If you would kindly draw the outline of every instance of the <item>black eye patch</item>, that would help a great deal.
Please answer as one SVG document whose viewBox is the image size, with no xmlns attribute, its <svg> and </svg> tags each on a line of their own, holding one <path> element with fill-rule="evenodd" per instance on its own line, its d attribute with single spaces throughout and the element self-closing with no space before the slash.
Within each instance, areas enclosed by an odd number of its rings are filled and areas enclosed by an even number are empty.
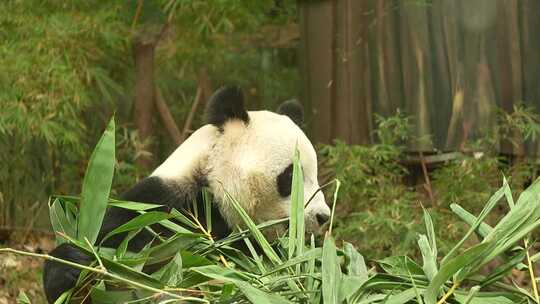
<svg viewBox="0 0 540 304">
<path fill-rule="evenodd" d="M 291 193 L 292 176 L 293 172 L 293 165 L 291 164 L 280 173 L 277 178 L 277 188 L 279 193 L 282 197 L 286 197 L 290 195 Z"/>
</svg>

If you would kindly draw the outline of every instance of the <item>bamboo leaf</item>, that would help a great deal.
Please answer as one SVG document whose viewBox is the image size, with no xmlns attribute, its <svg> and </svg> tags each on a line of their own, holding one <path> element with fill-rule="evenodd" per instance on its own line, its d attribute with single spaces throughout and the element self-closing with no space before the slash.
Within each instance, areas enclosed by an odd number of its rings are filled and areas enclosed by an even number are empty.
<svg viewBox="0 0 540 304">
<path fill-rule="evenodd" d="M 342 275 L 337 255 L 335 244 L 333 238 L 328 235 L 325 238 L 323 246 L 322 267 L 322 294 L 324 303 L 338 303 L 338 300 L 340 288 L 340 284 L 342 279 Z"/>
<path fill-rule="evenodd" d="M 470 248 L 461 254 L 447 261 L 446 263 L 442 264 L 439 271 L 428 286 L 425 295 L 425 300 L 426 304 L 435 304 L 437 300 L 437 297 L 442 286 L 456 273 L 466 266 L 477 262 L 479 258 L 483 255 L 490 244 L 488 243 L 482 243 Z"/>
<path fill-rule="evenodd" d="M 473 226 L 477 220 L 477 218 L 459 205 L 457 204 L 451 204 L 450 207 L 453 212 L 462 220 L 466 222 L 469 226 Z M 484 222 L 481 222 L 476 231 L 482 238 L 484 238 L 491 232 L 493 228 Z"/>
<path fill-rule="evenodd" d="M 345 241 L 343 245 L 343 250 L 345 255 L 348 259 L 347 270 L 349 275 L 357 276 L 364 280 L 364 281 L 368 279 L 368 272 L 367 267 L 365 263 L 364 257 L 355 249 L 353 245 Z"/>
<path fill-rule="evenodd" d="M 466 234 L 449 252 L 442 260 L 440 264 L 444 264 L 447 260 L 451 258 L 455 255 L 457 251 L 477 228 L 478 228 L 485 219 L 489 213 L 503 196 L 504 194 L 504 187 L 502 187 L 493 194 L 484 207 L 477 219 L 470 228 Z"/>
<path fill-rule="evenodd" d="M 102 221 L 106 210 L 114 172 L 115 158 L 115 126 L 113 117 L 95 148 L 91 156 L 83 181 L 81 196 L 81 203 L 78 220 L 77 231 L 77 239 L 82 241 L 86 238 L 94 245 L 100 230 Z"/>
<path fill-rule="evenodd" d="M 162 267 L 161 275 L 159 279 L 165 286 L 176 287 L 182 279 L 182 257 L 179 251 L 170 262 L 163 268 Z"/>
<path fill-rule="evenodd" d="M 510 208 L 511 210 L 515 205 L 511 191 L 510 187 L 507 180 L 505 176 L 503 176 L 503 185 L 505 197 Z"/>
<path fill-rule="evenodd" d="M 71 224 L 70 223 L 66 214 L 66 213 L 70 211 L 63 209 L 61 201 L 57 197 L 51 204 L 49 201 L 49 214 L 52 227 L 54 232 L 56 232 L 56 244 L 57 246 L 66 242 L 67 240 L 58 233 L 58 232 L 62 234 L 73 238 L 76 237 L 76 227 Z"/>
<path fill-rule="evenodd" d="M 293 169 L 291 191 L 291 204 L 289 226 L 289 233 L 288 256 L 290 260 L 295 255 L 301 255 L 304 248 L 303 244 L 305 243 L 304 237 L 305 233 L 304 212 L 303 174 L 300 162 L 299 150 L 295 149 L 295 152 L 293 164 Z"/>
<path fill-rule="evenodd" d="M 437 273 L 436 256 L 433 255 L 433 251 L 430 246 L 428 239 L 425 235 L 420 235 L 418 240 L 418 244 L 422 255 L 423 261 L 423 267 L 422 267 L 427 278 L 431 281 Z"/>
<path fill-rule="evenodd" d="M 110 232 L 103 238 L 102 242 L 115 235 L 133 230 L 139 229 L 158 223 L 162 221 L 174 217 L 171 214 L 157 211 L 152 211 L 140 215 L 132 219 L 126 223 L 116 228 Z"/>
<path fill-rule="evenodd" d="M 290 302 L 274 294 L 270 294 L 254 287 L 245 281 L 246 278 L 238 272 L 216 266 L 208 266 L 204 267 L 198 267 L 191 269 L 194 271 L 210 278 L 232 283 L 238 287 L 242 292 L 252 303 L 273 304 L 277 304 L 290 303 Z"/>
<path fill-rule="evenodd" d="M 410 288 L 408 289 L 403 291 L 395 295 L 393 295 L 389 296 L 387 300 L 383 303 L 388 304 L 403 304 L 407 303 L 415 297 L 416 295 L 414 288 Z"/>
<path fill-rule="evenodd" d="M 245 211 L 237 200 L 232 197 L 226 190 L 225 195 L 226 197 L 240 216 L 255 239 L 262 249 L 265 254 L 274 264 L 278 265 L 282 263 L 282 261 L 258 228 L 257 226 Z"/>
</svg>

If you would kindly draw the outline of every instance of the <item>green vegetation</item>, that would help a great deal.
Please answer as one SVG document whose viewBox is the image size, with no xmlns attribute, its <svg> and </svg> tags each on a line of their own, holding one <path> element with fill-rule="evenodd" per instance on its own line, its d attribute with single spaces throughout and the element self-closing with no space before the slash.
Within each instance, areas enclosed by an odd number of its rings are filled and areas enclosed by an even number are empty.
<svg viewBox="0 0 540 304">
<path fill-rule="evenodd" d="M 74 193 L 80 191 L 79 185 L 90 151 L 108 118 L 115 112 L 118 134 L 117 147 L 119 161 L 113 191 L 121 192 L 147 173 L 147 169 L 134 165 L 141 155 L 152 155 L 156 163 L 163 159 L 176 147 L 162 126 L 156 128 L 150 139 L 142 140 L 133 121 L 136 70 L 133 43 L 140 33 L 152 32 L 168 24 L 169 29 L 155 50 L 155 84 L 160 90 L 177 124 L 183 125 L 195 99 L 200 71 L 206 70 L 215 89 L 225 83 L 238 83 L 245 88 L 249 105 L 255 108 L 272 108 L 279 102 L 297 95 L 299 80 L 295 61 L 295 49 L 273 45 L 269 33 L 292 22 L 296 14 L 294 0 L 282 1 L 283 6 L 275 9 L 273 0 L 252 1 L 242 0 L 208 1 L 204 0 L 173 0 L 145 1 L 137 14 L 141 0 L 119 1 L 77 0 L 73 1 L 8 0 L 0 2 L 0 11 L 9 13 L 0 14 L 0 106 L 0 181 L 0 225 L 24 227 L 35 224 L 39 228 L 48 227 L 46 214 L 46 202 L 51 193 Z M 202 104 L 198 109 L 191 128 L 201 125 Z M 31 208 L 38 219 L 20 215 Z"/>
<path fill-rule="evenodd" d="M 419 167 L 418 173 L 410 172 L 403 162 L 412 155 L 406 152 L 405 143 L 418 140 L 410 137 L 410 118 L 400 113 L 387 118 L 377 117 L 378 128 L 375 133 L 378 143 L 370 146 L 350 146 L 338 141 L 333 145 L 323 146 L 320 150 L 322 169 L 327 178 L 335 178 L 344 181 L 337 210 L 336 237 L 354 243 L 369 259 L 379 259 L 391 255 L 403 254 L 417 256 L 421 255 L 416 245 L 417 235 L 423 231 L 422 207 L 427 208 L 436 224 L 435 233 L 439 241 L 439 250 L 443 253 L 448 252 L 456 241 L 467 231 L 468 226 L 456 220 L 456 216 L 449 209 L 455 203 L 462 205 L 474 214 L 479 214 L 488 198 L 499 188 L 503 176 L 507 176 L 512 189 L 522 190 L 536 179 L 537 174 L 535 160 L 519 157 L 512 159 L 501 157 L 496 151 L 501 142 L 507 142 L 516 146 L 524 140 L 532 139 L 538 134 L 539 120 L 532 110 L 518 106 L 512 113 L 499 112 L 499 122 L 495 130 L 489 130 L 482 139 L 468 144 L 457 157 L 440 163 L 429 173 L 430 185 L 426 185 L 425 176 Z M 503 208 L 498 208 L 486 219 L 493 224 L 508 210 Z M 420 181 L 407 182 L 414 174 L 420 175 Z"/>
<path fill-rule="evenodd" d="M 539 302 L 533 268 L 540 255 L 529 256 L 530 235 L 540 224 L 540 181 L 535 182 L 515 200 L 507 182 L 488 199 L 477 217 L 458 204 L 451 204 L 451 210 L 469 227 L 458 242 L 447 244 L 451 249 L 444 255 L 438 249 L 441 244 L 435 233 L 436 224 L 427 210 L 421 211 L 422 230 L 416 239 L 422 258 L 421 264 L 403 255 L 387 257 L 376 262 L 379 267 L 368 269 L 363 257 L 351 244 L 344 242 L 341 248 L 336 247 L 331 228 L 326 234 L 322 248 L 317 246 L 312 235 L 306 247 L 304 240 L 302 173 L 297 154 L 294 162 L 291 218 L 257 225 L 246 214 L 239 203 L 232 197 L 227 197 L 244 221 L 246 230 L 239 230 L 222 240 L 213 240 L 209 235 L 210 227 L 205 227 L 174 211 L 170 215 L 150 210 L 156 205 L 107 200 L 111 184 L 109 176 L 114 167 L 115 132 L 112 120 L 93 153 L 84 180 L 81 198 L 58 196 L 50 204 L 51 221 L 59 236 L 57 242 L 69 242 L 95 257 L 95 262 L 89 266 L 79 265 L 44 255 L 3 248 L 0 252 L 12 252 L 56 260 L 83 269 L 77 289 L 66 292 L 57 303 L 64 303 L 70 299 L 77 301 L 89 296 L 94 303 L 116 303 L 130 300 L 135 296 L 142 299 L 136 302 L 169 303 L 185 301 L 207 303 L 245 303 L 249 302 L 264 303 L 424 303 L 428 304 L 453 303 L 522 303 Z M 90 219 L 100 224 L 107 204 L 139 211 L 141 215 L 111 232 L 109 236 L 122 232 L 130 232 L 122 244 L 117 249 L 102 248 L 94 243 L 96 232 L 91 226 L 82 224 Z M 134 234 L 156 222 L 175 232 L 174 237 L 161 238 L 161 244 L 154 247 L 146 247 L 139 253 L 125 251 L 129 240 Z M 290 232 L 271 245 L 260 232 L 264 227 L 289 220 Z M 532 279 L 533 292 L 502 281 L 512 270 L 528 272 Z M 502 199 L 506 199 L 508 212 L 490 226 L 484 221 Z M 166 261 L 165 266 L 156 272 L 148 274 L 141 272 L 142 267 Z M 247 254 L 230 246 L 233 241 L 244 241 L 251 254 Z M 499 266 L 487 273 L 481 268 L 497 258 Z M 171 217 L 197 230 L 193 233 L 170 221 Z M 22 293 L 18 299 L 26 304 L 31 301 Z M 479 242 L 471 242 L 470 238 L 476 232 Z M 256 252 L 253 241 L 262 249 Z M 336 181 L 335 195 L 341 183 Z M 336 196 L 333 197 L 333 210 L 336 205 Z"/>
</svg>

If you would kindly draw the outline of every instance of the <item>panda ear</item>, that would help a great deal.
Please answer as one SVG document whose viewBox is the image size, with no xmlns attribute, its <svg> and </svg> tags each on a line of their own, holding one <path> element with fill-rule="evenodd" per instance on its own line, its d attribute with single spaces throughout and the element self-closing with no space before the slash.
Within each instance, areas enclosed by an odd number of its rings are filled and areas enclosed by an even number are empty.
<svg viewBox="0 0 540 304">
<path fill-rule="evenodd" d="M 292 99 L 282 103 L 277 109 L 277 113 L 280 114 L 288 116 L 293 122 L 299 126 L 303 125 L 304 116 L 304 112 L 303 107 L 296 99 Z"/>
<path fill-rule="evenodd" d="M 244 98 L 242 90 L 236 86 L 226 86 L 219 89 L 210 97 L 206 111 L 206 118 L 207 122 L 221 128 L 228 120 L 238 119 L 247 124 L 249 121 L 249 117 L 244 105 Z"/>
</svg>

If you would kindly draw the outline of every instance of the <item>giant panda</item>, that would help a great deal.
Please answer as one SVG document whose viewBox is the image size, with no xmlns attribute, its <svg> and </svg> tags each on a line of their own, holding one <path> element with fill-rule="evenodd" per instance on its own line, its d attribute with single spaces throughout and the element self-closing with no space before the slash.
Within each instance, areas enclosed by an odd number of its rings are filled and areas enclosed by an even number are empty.
<svg viewBox="0 0 540 304">
<path fill-rule="evenodd" d="M 303 109 L 297 102 L 289 101 L 282 104 L 275 113 L 268 111 L 246 111 L 242 90 L 234 85 L 218 89 L 209 100 L 206 113 L 207 124 L 197 130 L 183 143 L 148 177 L 143 179 L 121 196 L 122 200 L 160 204 L 169 209 L 187 210 L 195 198 L 201 205 L 201 191 L 204 186 L 213 194 L 212 224 L 214 237 L 218 239 L 226 236 L 242 222 L 237 213 L 224 197 L 226 191 L 238 200 L 249 215 L 257 223 L 287 217 L 289 213 L 294 150 L 299 150 L 304 179 L 304 191 L 306 199 L 314 195 L 305 212 L 306 232 L 315 234 L 329 218 L 330 211 L 319 188 L 317 177 L 317 157 L 313 146 L 299 126 L 303 119 Z M 64 264 L 46 261 L 44 266 L 43 283 L 48 302 L 52 303 L 65 291 L 75 286 L 80 271 Z M 105 216 L 98 238 L 98 242 L 110 231 L 137 216 L 134 212 L 110 206 Z M 87 264 L 91 262 L 91 258 L 72 245 L 62 244 L 49 253 L 53 256 L 79 263 Z M 129 250 L 137 252 L 153 240 L 153 236 L 144 229 L 129 242 Z M 126 235 L 118 235 L 105 241 L 102 246 L 116 248 Z M 266 233 L 268 237 L 286 230 L 286 226 L 279 226 Z M 199 214 L 201 222 L 205 223 L 205 214 Z M 165 229 L 156 232 L 167 234 Z"/>
</svg>

